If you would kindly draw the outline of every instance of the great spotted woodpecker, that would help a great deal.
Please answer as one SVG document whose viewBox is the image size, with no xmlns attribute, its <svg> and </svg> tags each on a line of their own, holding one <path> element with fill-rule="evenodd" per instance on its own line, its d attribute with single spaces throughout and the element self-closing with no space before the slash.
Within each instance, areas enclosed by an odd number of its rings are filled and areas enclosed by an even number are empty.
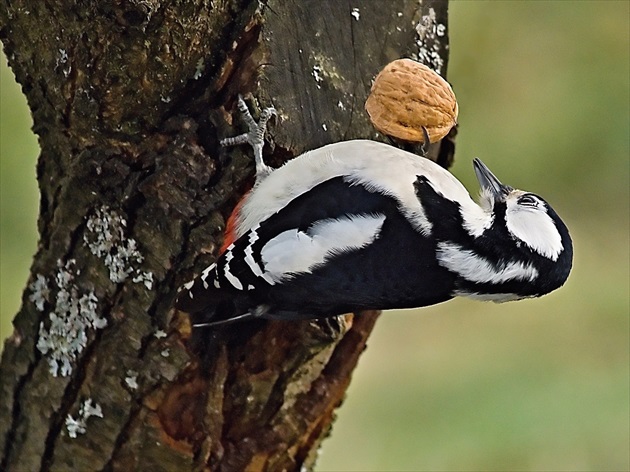
<svg viewBox="0 0 630 472">
<path fill-rule="evenodd" d="M 382 143 L 366 140 L 343 141 L 309 151 L 274 170 L 262 163 L 262 129 L 249 117 L 250 132 L 244 138 L 228 139 L 225 144 L 254 141 L 258 180 L 233 213 L 226 238 L 229 242 L 216 261 L 179 291 L 176 308 L 205 316 L 207 326 L 253 317 L 288 320 L 325 317 L 367 309 L 421 308 L 460 296 L 500 302 L 544 295 L 564 285 L 572 265 L 572 242 L 566 226 L 546 201 L 537 195 L 503 185 L 478 158 L 472 163 L 481 188 L 479 205 L 473 201 L 463 185 L 450 173 L 430 160 Z M 239 99 L 239 108 L 248 116 L 247 106 Z"/>
</svg>

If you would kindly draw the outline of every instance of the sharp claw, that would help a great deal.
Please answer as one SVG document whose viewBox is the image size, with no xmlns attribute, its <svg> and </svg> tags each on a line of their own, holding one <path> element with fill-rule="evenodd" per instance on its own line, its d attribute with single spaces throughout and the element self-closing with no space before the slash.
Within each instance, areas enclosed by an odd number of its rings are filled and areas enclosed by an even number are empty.
<svg viewBox="0 0 630 472">
<path fill-rule="evenodd" d="M 273 118 L 277 117 L 277 112 L 274 107 L 269 107 L 267 108 L 266 108 L 262 111 L 260 120 L 264 120 L 267 121 L 273 117 Z"/>
<path fill-rule="evenodd" d="M 258 123 L 252 116 L 245 102 L 239 93 L 237 101 L 237 107 L 248 128 L 248 132 L 242 134 L 234 137 L 226 138 L 220 141 L 220 145 L 225 147 L 248 143 L 253 147 L 256 166 L 257 181 L 267 176 L 273 169 L 266 165 L 263 159 L 262 152 L 264 145 L 264 138 L 267 123 L 272 116 L 278 116 L 276 111 L 273 107 L 266 108 L 262 111 Z"/>
<path fill-rule="evenodd" d="M 426 157 L 429 150 L 431 144 L 430 139 L 430 137 L 428 131 L 423 125 L 421 128 L 423 135 L 423 143 L 420 148 L 421 156 Z"/>
</svg>

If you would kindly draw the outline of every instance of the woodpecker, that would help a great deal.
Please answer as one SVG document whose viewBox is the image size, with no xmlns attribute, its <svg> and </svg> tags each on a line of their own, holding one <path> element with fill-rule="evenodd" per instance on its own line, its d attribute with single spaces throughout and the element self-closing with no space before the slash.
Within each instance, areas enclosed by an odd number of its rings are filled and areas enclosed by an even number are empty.
<svg viewBox="0 0 630 472">
<path fill-rule="evenodd" d="M 382 310 L 421 307 L 440 303 L 457 296 L 502 302 L 542 296 L 564 285 L 572 266 L 572 242 L 567 227 L 548 203 L 538 195 L 502 184 L 479 158 L 472 162 L 481 190 L 478 204 L 472 199 L 463 185 L 448 171 L 428 159 L 380 142 L 365 140 L 340 141 L 305 153 L 274 170 L 263 163 L 261 141 L 254 144 L 258 181 L 238 206 L 228 226 L 227 244 L 216 261 L 180 289 L 176 302 L 177 309 L 202 316 L 207 321 L 197 326 L 211 326 L 251 318 L 291 320 L 320 318 L 368 309 Z M 263 138 L 253 119 L 245 119 L 250 127 L 249 138 L 231 138 L 223 143 L 229 145 Z M 239 109 L 248 116 L 247 106 L 239 99 Z"/>
</svg>

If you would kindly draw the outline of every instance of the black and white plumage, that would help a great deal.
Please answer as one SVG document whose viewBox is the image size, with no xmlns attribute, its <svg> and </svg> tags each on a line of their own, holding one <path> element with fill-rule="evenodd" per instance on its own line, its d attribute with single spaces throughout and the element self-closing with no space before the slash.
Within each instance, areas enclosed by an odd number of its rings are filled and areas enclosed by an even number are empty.
<svg viewBox="0 0 630 472">
<path fill-rule="evenodd" d="M 502 185 L 479 159 L 473 164 L 482 189 L 479 205 L 473 201 L 463 185 L 453 175 L 430 160 L 379 142 L 355 140 L 328 145 L 301 155 L 277 169 L 260 175 L 253 190 L 245 196 L 235 215 L 234 242 L 219 256 L 218 260 L 180 290 L 175 307 L 191 313 L 202 313 L 212 322 L 254 317 L 286 319 L 320 318 L 359 310 L 422 307 L 462 296 L 499 302 L 541 296 L 563 285 L 572 266 L 572 244 L 566 225 L 541 197 Z"/>
</svg>

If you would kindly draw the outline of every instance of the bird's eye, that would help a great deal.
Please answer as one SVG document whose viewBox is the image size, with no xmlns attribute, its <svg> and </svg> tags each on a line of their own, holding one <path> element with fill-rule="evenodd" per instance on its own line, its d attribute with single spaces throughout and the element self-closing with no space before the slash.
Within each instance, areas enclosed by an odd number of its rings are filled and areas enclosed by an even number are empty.
<svg viewBox="0 0 630 472">
<path fill-rule="evenodd" d="M 518 203 L 521 205 L 535 207 L 539 206 L 538 205 L 538 200 L 534 197 L 531 195 L 523 195 L 518 199 Z"/>
</svg>

